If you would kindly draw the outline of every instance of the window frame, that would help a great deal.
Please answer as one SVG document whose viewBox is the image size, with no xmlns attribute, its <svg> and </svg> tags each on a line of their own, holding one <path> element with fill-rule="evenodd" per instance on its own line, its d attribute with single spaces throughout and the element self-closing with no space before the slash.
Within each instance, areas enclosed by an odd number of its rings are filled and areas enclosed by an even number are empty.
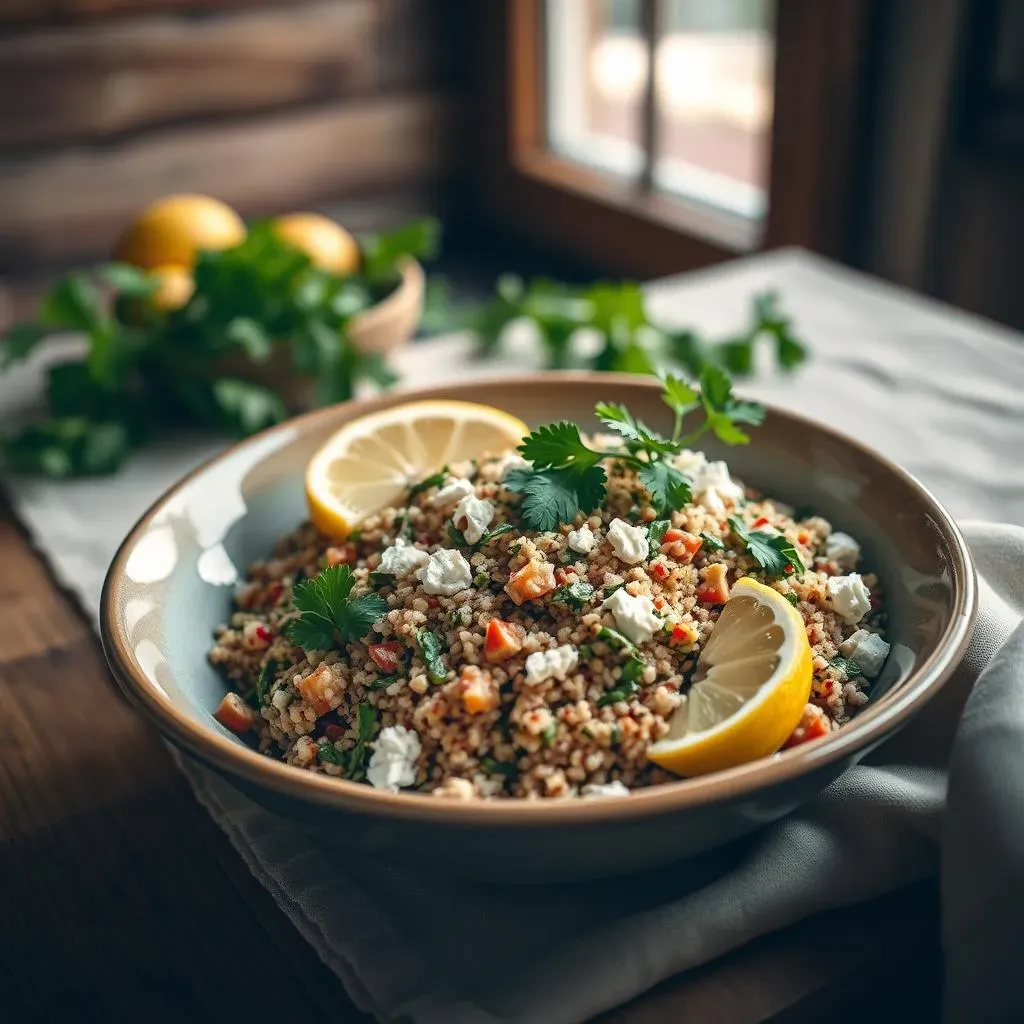
<svg viewBox="0 0 1024 1024">
<path fill-rule="evenodd" d="M 474 78 L 481 117 L 474 161 L 478 202 L 484 214 L 526 240 L 583 260 L 606 272 L 654 276 L 692 269 L 760 249 L 797 245 L 841 259 L 850 257 L 856 230 L 849 214 L 858 180 L 855 163 L 863 134 L 861 122 L 872 0 L 776 0 L 774 106 L 768 171 L 769 204 L 759 242 L 744 219 L 661 194 L 641 191 L 632 181 L 619 180 L 553 155 L 545 146 L 544 102 L 543 0 L 490 0 L 473 5 L 477 62 Z"/>
</svg>

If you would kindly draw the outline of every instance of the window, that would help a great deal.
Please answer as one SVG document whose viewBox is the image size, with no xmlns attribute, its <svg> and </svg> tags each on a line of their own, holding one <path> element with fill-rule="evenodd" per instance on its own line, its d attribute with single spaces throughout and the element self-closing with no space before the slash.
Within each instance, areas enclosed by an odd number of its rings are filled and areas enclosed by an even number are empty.
<svg viewBox="0 0 1024 1024">
<path fill-rule="evenodd" d="M 870 0 L 492 0 L 474 5 L 480 33 L 479 85 L 488 113 L 478 166 L 486 208 L 513 231 L 588 259 L 603 271 L 648 276 L 699 266 L 759 248 L 795 243 L 841 258 L 856 228 L 847 221 L 855 176 Z"/>
</svg>

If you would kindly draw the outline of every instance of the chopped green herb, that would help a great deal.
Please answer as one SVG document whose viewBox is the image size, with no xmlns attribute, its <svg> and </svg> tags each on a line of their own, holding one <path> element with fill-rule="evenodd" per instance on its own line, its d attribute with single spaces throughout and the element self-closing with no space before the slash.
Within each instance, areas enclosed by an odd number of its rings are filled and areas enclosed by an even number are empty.
<svg viewBox="0 0 1024 1024">
<path fill-rule="evenodd" d="M 635 645 L 626 637 L 621 633 L 609 627 L 602 627 L 598 630 L 597 639 L 605 642 L 615 650 L 627 651 L 631 653 L 636 651 Z"/>
<path fill-rule="evenodd" d="M 489 756 L 484 756 L 480 762 L 481 766 L 486 774 L 491 775 L 503 775 L 507 777 L 515 775 L 517 771 L 517 767 L 515 763 L 507 762 L 501 762 Z"/>
<path fill-rule="evenodd" d="M 610 736 L 610 744 L 615 747 L 620 742 L 621 736 L 621 729 L 617 722 L 612 725 Z"/>
<path fill-rule="evenodd" d="M 364 637 L 375 622 L 383 616 L 387 609 L 386 601 L 371 593 L 352 598 L 351 593 L 355 583 L 355 576 L 348 564 L 326 568 L 314 578 L 305 580 L 294 588 L 293 601 L 301 616 L 286 626 L 286 635 L 292 643 L 307 650 L 326 650 Z"/>
<path fill-rule="evenodd" d="M 624 581 L 618 583 L 605 586 L 602 591 L 604 598 L 606 599 L 619 590 L 625 585 Z"/>
<path fill-rule="evenodd" d="M 490 582 L 490 575 L 485 571 L 481 570 L 473 577 L 473 585 L 478 588 L 487 586 Z"/>
<path fill-rule="evenodd" d="M 863 671 L 855 659 L 848 659 L 838 655 L 830 660 L 829 664 L 844 674 L 849 681 L 863 675 Z"/>
<path fill-rule="evenodd" d="M 447 677 L 447 669 L 441 655 L 444 648 L 441 640 L 437 635 L 426 629 L 418 629 L 415 635 L 416 643 L 421 657 L 425 664 L 430 681 L 436 684 L 444 683 Z"/>
<path fill-rule="evenodd" d="M 449 524 L 447 528 L 447 533 L 450 540 L 458 547 L 465 547 L 469 546 L 464 536 L 464 534 L 453 525 Z"/>
<path fill-rule="evenodd" d="M 642 658 L 637 655 L 632 655 L 625 664 L 622 669 L 621 679 L 629 683 L 639 683 L 647 666 L 646 662 Z"/>
<path fill-rule="evenodd" d="M 348 766 L 347 751 L 338 750 L 333 742 L 325 738 L 319 742 L 317 749 L 317 755 L 320 762 L 327 763 L 345 768 Z"/>
<path fill-rule="evenodd" d="M 598 707 L 602 707 L 626 700 L 640 690 L 640 686 L 635 682 L 623 679 L 617 688 L 607 692 L 598 699 L 596 703 Z"/>
<path fill-rule="evenodd" d="M 522 547 L 522 543 L 517 543 L 510 544 L 508 551 L 509 556 L 513 557 L 518 554 Z"/>
<path fill-rule="evenodd" d="M 466 539 L 463 533 L 452 525 L 448 525 L 448 536 L 457 546 L 467 547 L 471 550 L 476 550 L 484 546 L 494 539 L 507 533 L 515 531 L 517 528 L 510 523 L 503 523 L 491 530 L 485 531 L 477 542 L 471 544 Z"/>
<path fill-rule="evenodd" d="M 545 747 L 549 747 L 553 745 L 557 734 L 557 723 L 553 721 L 540 733 L 542 742 Z"/>
<path fill-rule="evenodd" d="M 589 660 L 593 655 L 592 647 L 588 644 L 581 644 L 578 648 L 578 655 L 580 660 L 583 661 Z"/>
<path fill-rule="evenodd" d="M 572 583 L 561 586 L 554 591 L 550 600 L 554 603 L 564 604 L 576 610 L 580 610 L 593 598 L 594 588 L 587 582 L 580 579 Z"/>
<path fill-rule="evenodd" d="M 348 540 L 353 543 L 357 543 L 361 538 L 362 534 L 362 530 L 357 528 L 349 533 Z"/>
<path fill-rule="evenodd" d="M 439 471 L 426 477 L 410 487 L 408 494 L 407 503 L 411 504 L 415 497 L 426 490 L 443 485 L 448 476 L 448 467 L 446 466 Z"/>
<path fill-rule="evenodd" d="M 671 521 L 667 519 L 653 521 L 648 527 L 648 538 L 651 549 L 656 549 L 660 547 L 665 533 L 671 526 Z"/>
<path fill-rule="evenodd" d="M 261 706 L 265 701 L 267 696 L 281 666 L 271 658 L 262 667 L 256 681 L 253 694 L 257 706 Z"/>
<path fill-rule="evenodd" d="M 377 570 L 369 573 L 368 578 L 369 583 L 374 587 L 389 586 L 394 584 L 394 575 L 387 572 Z"/>
<path fill-rule="evenodd" d="M 789 592 L 783 595 L 790 604 L 796 607 L 800 604 L 800 598 L 794 592 Z"/>
<path fill-rule="evenodd" d="M 733 532 L 757 563 L 768 575 L 780 577 L 805 572 L 805 567 L 799 554 L 791 543 L 781 534 L 773 534 L 759 530 L 750 530 L 742 520 L 735 516 L 730 516 L 728 522 Z"/>
<path fill-rule="evenodd" d="M 371 691 L 375 691 L 383 689 L 390 685 L 396 681 L 396 675 L 389 675 L 380 677 L 365 685 L 366 690 Z"/>
<path fill-rule="evenodd" d="M 721 539 L 715 535 L 707 532 L 701 532 L 700 536 L 705 548 L 710 551 L 721 551 L 725 550 L 725 545 Z"/>
</svg>

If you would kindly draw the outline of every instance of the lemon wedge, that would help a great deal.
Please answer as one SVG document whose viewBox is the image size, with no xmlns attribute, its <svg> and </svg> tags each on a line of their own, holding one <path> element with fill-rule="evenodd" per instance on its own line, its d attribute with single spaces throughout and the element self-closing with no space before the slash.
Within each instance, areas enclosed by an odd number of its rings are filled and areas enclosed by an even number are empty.
<svg viewBox="0 0 1024 1024">
<path fill-rule="evenodd" d="M 313 456 L 306 470 L 305 486 L 311 521 L 323 532 L 342 541 L 362 519 L 390 505 L 395 505 L 412 484 L 450 464 L 477 456 L 485 452 L 499 452 L 515 446 L 530 430 L 524 422 L 499 409 L 474 403 L 448 400 L 427 400 L 393 407 L 352 420 L 335 433 Z"/>
<path fill-rule="evenodd" d="M 775 753 L 798 725 L 810 694 L 812 679 L 812 654 L 802 618 L 779 592 L 751 578 L 742 578 L 735 586 L 698 660 L 691 688 L 683 704 L 673 714 L 668 735 L 648 749 L 648 758 L 667 770 L 687 777 L 733 767 Z"/>
</svg>

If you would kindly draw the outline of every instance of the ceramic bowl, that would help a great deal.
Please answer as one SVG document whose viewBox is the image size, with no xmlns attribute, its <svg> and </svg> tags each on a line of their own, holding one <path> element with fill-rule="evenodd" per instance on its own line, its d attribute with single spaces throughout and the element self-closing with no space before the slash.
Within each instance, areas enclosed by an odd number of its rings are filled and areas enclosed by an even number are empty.
<svg viewBox="0 0 1024 1024">
<path fill-rule="evenodd" d="M 620 400 L 654 426 L 669 427 L 656 382 L 635 376 L 555 372 L 458 384 L 332 407 L 292 420 L 234 446 L 181 481 L 154 504 L 125 540 L 109 570 L 102 601 L 102 637 L 109 663 L 123 692 L 166 738 L 268 808 L 341 838 L 348 850 L 491 879 L 527 881 L 586 878 L 635 871 L 706 851 L 791 812 L 910 720 L 941 688 L 965 651 L 976 606 L 976 580 L 967 547 L 952 519 L 917 481 L 883 457 L 811 420 L 773 408 L 748 447 L 729 449 L 707 444 L 708 457 L 727 457 L 736 476 L 795 506 L 809 506 L 862 541 L 866 567 L 879 573 L 887 595 L 892 651 L 869 703 L 853 721 L 827 738 L 717 774 L 634 791 L 628 798 L 578 801 L 457 801 L 404 792 L 394 794 L 300 770 L 254 752 L 216 722 L 212 714 L 226 687 L 206 658 L 213 629 L 229 615 L 232 590 L 249 563 L 266 556 L 276 539 L 304 519 L 303 470 L 310 455 L 339 424 L 369 411 L 423 397 L 465 398 L 502 407 L 532 424 L 569 417 L 592 429 L 595 400 Z"/>
</svg>

